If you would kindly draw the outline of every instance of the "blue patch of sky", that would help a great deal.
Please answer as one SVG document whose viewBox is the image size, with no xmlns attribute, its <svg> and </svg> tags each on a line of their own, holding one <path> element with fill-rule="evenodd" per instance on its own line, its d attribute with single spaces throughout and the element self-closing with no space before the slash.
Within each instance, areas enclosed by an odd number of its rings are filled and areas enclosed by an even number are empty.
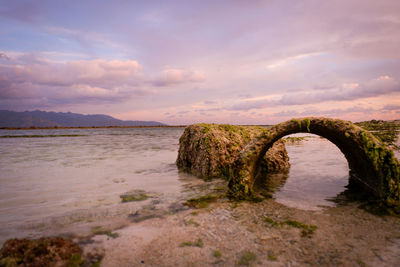
<svg viewBox="0 0 400 267">
<path fill-rule="evenodd" d="M 57 59 L 65 61 L 92 58 L 100 58 L 112 60 L 123 60 L 128 58 L 114 48 L 101 43 L 96 43 L 81 41 L 77 38 L 66 35 L 54 34 L 47 32 L 36 27 L 26 27 L 27 24 L 14 21 L 12 23 L 8 22 L 6 30 L 5 28 L 0 29 L 1 34 L 0 51 L 8 51 L 28 53 L 43 52 L 59 52 L 61 56 Z"/>
</svg>

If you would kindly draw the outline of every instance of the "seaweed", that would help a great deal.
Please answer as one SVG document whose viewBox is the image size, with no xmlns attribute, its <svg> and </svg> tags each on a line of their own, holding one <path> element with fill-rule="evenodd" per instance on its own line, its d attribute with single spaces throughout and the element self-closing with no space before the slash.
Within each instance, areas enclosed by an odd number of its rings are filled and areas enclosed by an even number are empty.
<svg viewBox="0 0 400 267">
<path fill-rule="evenodd" d="M 210 203 L 216 202 L 220 197 L 217 196 L 212 194 L 208 194 L 197 198 L 192 198 L 188 200 L 183 204 L 190 207 L 199 208 L 197 209 L 206 208 L 210 205 Z"/>
<path fill-rule="evenodd" d="M 222 253 L 221 252 L 217 250 L 213 250 L 213 256 L 218 259 L 220 259 L 222 257 Z"/>
<path fill-rule="evenodd" d="M 184 221 L 184 224 L 187 226 L 192 225 L 196 227 L 200 226 L 201 225 L 192 218 L 188 219 L 190 220 Z"/>
<path fill-rule="evenodd" d="M 265 153 L 263 149 L 270 147 L 272 144 L 287 134 L 304 131 L 312 132 L 321 136 L 328 136 L 331 141 L 338 145 L 345 155 L 349 160 L 350 167 L 354 173 L 359 175 L 363 179 L 362 184 L 363 188 L 382 201 L 394 213 L 400 213 L 400 165 L 394 155 L 393 151 L 387 147 L 372 134 L 366 130 L 356 126 L 350 122 L 325 118 L 305 118 L 301 119 L 293 119 L 287 122 L 279 124 L 269 129 L 268 136 L 266 135 L 253 142 L 242 151 L 239 158 L 236 160 L 229 170 L 229 189 L 228 196 L 240 200 L 254 197 L 253 187 L 256 182 L 257 175 L 262 168 L 261 165 L 260 154 Z M 354 164 L 355 160 L 363 162 Z M 307 235 L 306 230 L 303 235 Z"/>
<path fill-rule="evenodd" d="M 97 226 L 92 228 L 92 233 L 95 235 L 105 235 L 114 239 L 120 236 L 119 235 L 118 233 L 113 233 L 111 230 L 102 228 L 101 226 Z"/>
<path fill-rule="evenodd" d="M 314 232 L 317 228 L 317 226 L 313 225 L 309 225 L 293 220 L 287 220 L 283 222 L 280 224 L 285 224 L 293 227 L 301 229 L 301 236 L 311 238 Z"/>
<path fill-rule="evenodd" d="M 6 241 L 0 251 L 0 266 L 78 266 L 83 263 L 82 256 L 82 249 L 74 242 L 58 237 L 54 237 L 50 238 L 43 238 L 30 240 L 28 239 L 10 239 Z"/>
<path fill-rule="evenodd" d="M 256 254 L 250 251 L 244 251 L 242 256 L 241 257 L 238 262 L 238 265 L 244 265 L 249 266 L 252 262 L 256 261 L 257 257 Z"/>
<path fill-rule="evenodd" d="M 264 217 L 264 221 L 268 223 L 270 225 L 274 227 L 277 226 L 279 226 L 279 223 L 272 219 L 268 217 Z"/>
<path fill-rule="evenodd" d="M 271 261 L 277 261 L 277 257 L 274 253 L 270 251 L 268 254 L 268 260 Z"/>
<path fill-rule="evenodd" d="M 125 195 L 121 195 L 120 198 L 121 198 L 121 202 L 125 203 L 125 202 L 142 201 L 147 199 L 149 197 L 144 193 L 140 193 L 138 194 L 134 194 L 128 195 L 130 194 Z"/>
<path fill-rule="evenodd" d="M 190 241 L 183 242 L 178 246 L 180 247 L 184 247 L 188 246 L 193 247 L 197 247 L 202 248 L 204 245 L 203 240 L 200 238 L 198 239 L 194 242 Z"/>
</svg>

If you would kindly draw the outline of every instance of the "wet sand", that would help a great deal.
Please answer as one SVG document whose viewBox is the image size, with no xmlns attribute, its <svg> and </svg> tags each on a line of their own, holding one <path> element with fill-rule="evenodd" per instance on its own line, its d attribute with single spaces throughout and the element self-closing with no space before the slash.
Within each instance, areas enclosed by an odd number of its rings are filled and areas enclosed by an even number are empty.
<svg viewBox="0 0 400 267">
<path fill-rule="evenodd" d="M 101 266 L 233 266 L 246 263 L 251 266 L 400 266 L 400 218 L 392 217 L 378 217 L 359 208 L 357 203 L 347 203 L 334 207 L 327 207 L 319 211 L 308 211 L 287 207 L 270 198 L 259 203 L 233 203 L 226 201 L 217 202 L 204 209 L 189 209 L 175 214 L 134 223 L 126 227 L 115 231 L 120 236 L 114 239 L 103 235 L 94 236 L 84 247 L 86 253 L 105 253 Z M 282 223 L 289 220 L 296 221 L 308 225 L 314 225 L 318 228 L 310 236 L 302 236 L 302 229 Z M 241 257 L 248 252 L 254 253 L 253 257 L 248 257 L 247 261 Z M 192 242 L 192 246 L 187 246 L 188 242 Z"/>
</svg>

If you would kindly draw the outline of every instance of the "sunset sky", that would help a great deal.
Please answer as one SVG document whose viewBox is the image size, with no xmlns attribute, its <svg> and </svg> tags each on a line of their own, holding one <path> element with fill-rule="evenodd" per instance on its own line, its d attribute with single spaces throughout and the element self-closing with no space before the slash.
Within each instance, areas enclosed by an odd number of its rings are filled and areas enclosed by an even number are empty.
<svg viewBox="0 0 400 267">
<path fill-rule="evenodd" d="M 89 114 L 105 114 L 126 120 L 154 120 L 170 124 L 187 124 L 201 122 L 244 124 L 268 124 L 280 122 L 294 117 L 325 116 L 356 121 L 372 119 L 400 119 L 400 0 L 345 0 L 325 1 L 317 0 L 295 1 L 291 0 L 171 1 L 115 1 L 0 0 L 0 108 L 17 111 L 40 110 Z"/>
</svg>

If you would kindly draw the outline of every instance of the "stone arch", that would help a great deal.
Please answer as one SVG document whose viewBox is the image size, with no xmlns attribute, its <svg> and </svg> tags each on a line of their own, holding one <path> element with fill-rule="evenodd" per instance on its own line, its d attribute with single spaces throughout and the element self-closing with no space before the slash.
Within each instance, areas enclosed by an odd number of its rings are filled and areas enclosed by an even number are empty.
<svg viewBox="0 0 400 267">
<path fill-rule="evenodd" d="M 387 148 L 372 134 L 348 121 L 334 119 L 314 117 L 309 118 L 293 119 L 276 125 L 260 136 L 253 139 L 242 151 L 230 169 L 229 186 L 229 193 L 231 197 L 242 199 L 250 197 L 253 193 L 253 185 L 256 179 L 259 169 L 260 161 L 271 146 L 277 141 L 286 135 L 303 132 L 308 133 L 312 133 L 324 137 L 336 145 L 344 155 L 348 162 L 351 178 L 357 186 L 359 186 L 377 198 L 383 200 L 387 205 L 400 207 L 400 165 L 398 161 L 394 156 L 393 151 Z"/>
</svg>

